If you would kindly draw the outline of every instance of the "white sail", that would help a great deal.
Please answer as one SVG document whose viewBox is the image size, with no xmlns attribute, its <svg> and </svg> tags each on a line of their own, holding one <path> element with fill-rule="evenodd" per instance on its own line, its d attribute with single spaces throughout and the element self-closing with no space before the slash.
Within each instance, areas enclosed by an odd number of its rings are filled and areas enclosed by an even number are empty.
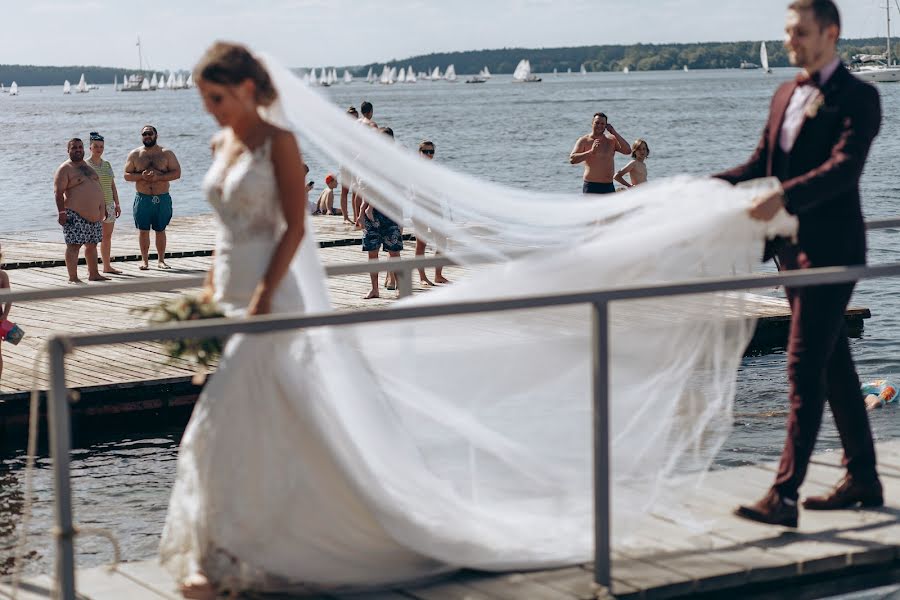
<svg viewBox="0 0 900 600">
<path fill-rule="evenodd" d="M 333 69 L 329 71 L 327 76 L 326 81 L 328 85 L 333 85 L 337 80 L 335 71 Z"/>
<path fill-rule="evenodd" d="M 386 83 L 392 84 L 396 82 L 397 80 L 397 68 L 395 67 L 391 67 L 389 71 L 388 78 L 388 82 Z"/>
<path fill-rule="evenodd" d="M 157 77 L 157 74 L 154 72 L 151 78 L 150 85 L 151 88 L 157 88 L 158 86 L 159 81 Z"/>
<path fill-rule="evenodd" d="M 167 87 L 167 77 L 165 74 L 161 74 L 158 81 L 157 85 L 157 89 L 166 89 Z M 151 84 L 152 86 L 152 81 Z"/>
<path fill-rule="evenodd" d="M 338 77 L 336 68 L 332 68 L 331 73 L 331 83 L 335 83 L 339 80 Z"/>
<path fill-rule="evenodd" d="M 76 91 L 79 93 L 88 93 L 88 87 L 86 81 L 85 76 L 82 72 L 79 82 L 76 87 Z"/>
<path fill-rule="evenodd" d="M 438 80 L 442 79 L 442 75 L 440 69 L 440 67 L 435 67 L 432 72 L 431 75 L 431 79 L 434 80 Z"/>
<path fill-rule="evenodd" d="M 316 70 L 316 68 L 312 68 L 312 69 L 309 74 L 310 82 L 310 83 L 314 85 L 318 83 L 318 78 Z"/>
<path fill-rule="evenodd" d="M 175 85 L 176 89 L 183 89 L 185 86 L 185 82 L 184 78 L 183 73 L 178 73 L 177 77 L 176 78 Z"/>
<path fill-rule="evenodd" d="M 397 80 L 396 78 L 397 83 L 405 83 L 406 81 L 406 72 L 405 70 L 401 68 L 398 73 L 397 76 Z"/>
<path fill-rule="evenodd" d="M 373 69 L 374 68 L 370 67 L 366 78 L 366 82 L 372 84 L 370 83 L 374 83 L 375 79 L 373 73 Z"/>
<path fill-rule="evenodd" d="M 185 82 L 185 87 L 190 88 L 194 86 L 193 82 L 192 75 L 190 72 Z"/>
<path fill-rule="evenodd" d="M 683 68 L 684 72 L 689 72 L 689 68 L 688 65 L 684 65 Z"/>
<path fill-rule="evenodd" d="M 558 72 L 557 68 L 554 68 L 553 70 L 553 74 L 554 76 L 558 76 Z"/>
<path fill-rule="evenodd" d="M 114 75 L 114 88 L 113 86 L 114 91 L 119 91 L 117 76 L 118 75 Z"/>
<path fill-rule="evenodd" d="M 1 81 L 0 84 L 0 93 L 6 93 L 7 91 L 5 88 L 4 84 Z"/>
<path fill-rule="evenodd" d="M 349 71 L 345 69 L 343 76 L 343 83 L 348 84 L 352 82 L 353 78 Z"/>
<path fill-rule="evenodd" d="M 150 80 L 146 78 L 144 78 L 141 84 L 141 90 L 142 90 L 146 91 L 150 89 Z"/>
<path fill-rule="evenodd" d="M 168 77 L 167 80 L 167 85 L 166 87 L 170 89 L 175 89 L 176 80 L 174 72 L 170 72 Z"/>
<path fill-rule="evenodd" d="M 490 79 L 492 76 L 487 66 L 486 67 L 485 65 L 480 74 L 482 78 Z"/>
<path fill-rule="evenodd" d="M 379 78 L 379 83 L 384 84 L 389 84 L 390 69 L 388 65 L 384 65 L 381 74 Z"/>
<path fill-rule="evenodd" d="M 415 73 L 413 70 L 412 66 L 410 65 L 407 70 L 406 77 L 406 82 L 409 83 L 415 83 L 417 82 L 417 78 Z"/>
<path fill-rule="evenodd" d="M 580 74 L 582 75 L 586 75 L 587 73 L 586 69 L 584 64 L 582 64 L 580 68 Z"/>
<path fill-rule="evenodd" d="M 11 96 L 18 95 L 18 88 L 17 83 L 13 80 L 9 89 L 9 95 Z"/>
<path fill-rule="evenodd" d="M 626 74 L 628 74 L 630 71 L 629 67 L 627 66 L 626 65 L 623 69 L 623 73 Z"/>
<path fill-rule="evenodd" d="M 68 79 L 64 81 L 63 90 L 63 94 L 71 94 L 71 85 Z"/>
<path fill-rule="evenodd" d="M 323 86 L 328 85 L 328 76 L 327 69 L 323 68 L 322 67 L 319 77 L 318 83 Z"/>
<path fill-rule="evenodd" d="M 455 70 L 455 66 L 452 64 L 447 67 L 444 77 L 444 79 L 448 81 L 453 82 L 457 81 L 457 76 Z"/>
<path fill-rule="evenodd" d="M 567 68 L 567 74 L 572 74 L 572 70 L 571 68 Z"/>
<path fill-rule="evenodd" d="M 760 63 L 764 72 L 768 73 L 770 72 L 768 56 L 767 50 L 765 42 L 762 42 L 760 48 Z"/>
<path fill-rule="evenodd" d="M 530 62 L 526 59 L 522 59 L 518 64 L 513 74 L 514 81 L 521 82 L 526 81 L 531 74 L 531 69 Z"/>
</svg>

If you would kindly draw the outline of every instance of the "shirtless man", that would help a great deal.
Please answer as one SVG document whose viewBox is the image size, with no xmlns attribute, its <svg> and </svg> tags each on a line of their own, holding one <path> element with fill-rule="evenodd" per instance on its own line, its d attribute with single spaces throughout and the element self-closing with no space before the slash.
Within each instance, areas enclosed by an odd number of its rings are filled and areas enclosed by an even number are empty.
<svg viewBox="0 0 900 600">
<path fill-rule="evenodd" d="M 153 125 L 146 125 L 141 129 L 142 145 L 131 151 L 126 159 L 124 179 L 136 183 L 136 193 L 133 206 L 134 223 L 139 232 L 139 243 L 142 260 L 141 270 L 147 270 L 149 266 L 150 229 L 155 230 L 155 243 L 158 255 L 158 268 L 163 269 L 171 268 L 165 263 L 165 252 L 167 240 L 165 230 L 172 217 L 172 200 L 169 194 L 170 182 L 179 179 L 181 175 L 181 169 L 174 152 L 157 145 L 158 132 Z"/>
<path fill-rule="evenodd" d="M 615 162 L 614 158 L 617 151 L 623 154 L 630 155 L 632 150 L 627 142 L 608 122 L 607 116 L 601 112 L 597 112 L 593 117 L 591 133 L 579 138 L 569 158 L 571 164 L 584 163 L 583 194 L 598 194 L 615 193 L 615 188 L 613 183 L 615 172 Z"/>
<path fill-rule="evenodd" d="M 364 182 L 358 177 L 354 177 L 352 188 L 352 205 L 357 229 L 363 229 L 360 208 L 363 202 L 363 198 Z M 379 130 L 379 126 L 372 119 L 374 111 L 372 103 L 368 101 L 363 101 L 360 106 L 361 117 L 356 122 Z"/>
<path fill-rule="evenodd" d="M 54 187 L 55 199 L 58 210 L 58 222 L 62 226 L 66 245 L 65 258 L 69 283 L 74 284 L 84 283 L 78 278 L 77 271 L 78 259 L 81 246 L 85 245 L 85 257 L 91 281 L 101 281 L 110 279 L 99 273 L 97 247 L 102 240 L 102 222 L 107 216 L 104 195 L 97 172 L 84 161 L 85 150 L 82 140 L 73 137 L 67 144 L 69 159 L 58 168 L 54 177 Z"/>
</svg>

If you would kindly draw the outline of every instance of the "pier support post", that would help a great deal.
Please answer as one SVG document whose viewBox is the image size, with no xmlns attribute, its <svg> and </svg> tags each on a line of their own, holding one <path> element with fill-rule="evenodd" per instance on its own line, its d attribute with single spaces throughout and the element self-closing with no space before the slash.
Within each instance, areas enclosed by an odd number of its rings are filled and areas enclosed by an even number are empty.
<svg viewBox="0 0 900 600">
<path fill-rule="evenodd" d="M 593 366 L 592 373 L 593 407 L 594 475 L 594 511 L 595 533 L 594 582 L 611 590 L 610 526 L 611 507 L 610 470 L 609 379 L 609 304 L 606 300 L 592 303 L 592 344 Z"/>
<path fill-rule="evenodd" d="M 71 428 L 69 405 L 65 379 L 65 366 L 64 361 L 67 350 L 64 340 L 53 336 L 48 342 L 50 385 L 48 399 L 48 411 L 50 438 L 50 449 L 53 466 L 56 547 L 55 580 L 56 600 L 75 600 L 74 531 L 72 515 L 72 506 L 70 474 Z"/>
<path fill-rule="evenodd" d="M 396 272 L 398 283 L 399 298 L 404 298 L 412 295 L 412 271 L 407 269 L 401 269 Z"/>
</svg>

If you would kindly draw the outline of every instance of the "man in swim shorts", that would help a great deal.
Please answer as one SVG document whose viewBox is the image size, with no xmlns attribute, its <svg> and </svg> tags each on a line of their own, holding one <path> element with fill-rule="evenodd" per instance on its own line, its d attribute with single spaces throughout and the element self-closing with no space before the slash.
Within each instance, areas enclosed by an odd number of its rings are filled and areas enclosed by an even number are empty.
<svg viewBox="0 0 900 600">
<path fill-rule="evenodd" d="M 165 230 L 172 217 L 172 200 L 169 194 L 170 182 L 179 179 L 181 175 L 181 168 L 173 151 L 157 145 L 158 131 L 153 125 L 145 125 L 141 131 L 142 145 L 130 152 L 126 161 L 124 179 L 136 183 L 136 193 L 133 206 L 133 214 L 135 226 L 139 231 L 139 243 L 142 260 L 141 270 L 147 270 L 149 266 L 150 229 L 155 232 L 155 241 L 158 257 L 158 269 L 169 269 L 165 261 L 165 254 L 167 239 Z"/>
<path fill-rule="evenodd" d="M 601 112 L 593 114 L 591 133 L 583 136 L 578 139 L 569 157 L 571 165 L 584 163 L 583 188 L 583 194 L 601 194 L 614 193 L 615 157 L 616 152 L 624 154 L 631 154 L 631 149 L 628 143 L 608 122 L 607 116 Z"/>
<path fill-rule="evenodd" d="M 84 146 L 81 139 L 73 138 L 67 144 L 69 159 L 58 168 L 54 177 L 54 191 L 58 214 L 58 223 L 62 226 L 66 245 L 65 258 L 69 283 L 74 284 L 82 283 L 77 274 L 78 259 L 81 246 L 85 246 L 85 257 L 91 281 L 101 281 L 109 279 L 98 272 L 97 246 L 102 240 L 102 221 L 107 217 L 104 196 L 97 172 L 84 161 Z"/>
</svg>

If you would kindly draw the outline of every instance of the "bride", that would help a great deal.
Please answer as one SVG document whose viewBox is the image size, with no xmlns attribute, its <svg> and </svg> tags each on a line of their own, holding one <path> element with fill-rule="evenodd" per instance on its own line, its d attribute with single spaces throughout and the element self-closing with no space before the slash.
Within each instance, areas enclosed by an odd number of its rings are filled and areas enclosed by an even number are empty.
<svg viewBox="0 0 900 600">
<path fill-rule="evenodd" d="M 161 560 L 182 583 L 185 597 L 212 598 L 221 589 L 292 592 L 336 591 L 415 581 L 464 567 L 488 570 L 541 568 L 589 561 L 592 555 L 591 313 L 584 305 L 534 311 L 445 318 L 438 328 L 433 319 L 233 337 L 198 403 L 183 437 L 161 548 Z M 567 292 L 751 272 L 761 253 L 766 227 L 747 218 L 746 207 L 753 193 L 708 180 L 678 179 L 602 203 L 502 188 L 429 164 L 353 123 L 286 70 L 238 45 L 218 42 L 208 50 L 193 73 L 205 107 L 223 128 L 213 141 L 214 160 L 203 185 L 218 222 L 216 251 L 207 291 L 233 316 L 329 311 L 330 303 L 307 206 L 299 134 L 366 181 L 367 193 L 382 212 L 399 221 L 411 217 L 452 243 L 447 252 L 463 265 L 491 259 L 497 266 L 475 267 L 463 282 L 403 302 L 407 305 Z M 611 428 L 614 541 L 621 541 L 651 511 L 677 511 L 676 499 L 708 468 L 730 429 L 735 374 L 754 325 L 741 294 L 612 304 Z"/>
</svg>

